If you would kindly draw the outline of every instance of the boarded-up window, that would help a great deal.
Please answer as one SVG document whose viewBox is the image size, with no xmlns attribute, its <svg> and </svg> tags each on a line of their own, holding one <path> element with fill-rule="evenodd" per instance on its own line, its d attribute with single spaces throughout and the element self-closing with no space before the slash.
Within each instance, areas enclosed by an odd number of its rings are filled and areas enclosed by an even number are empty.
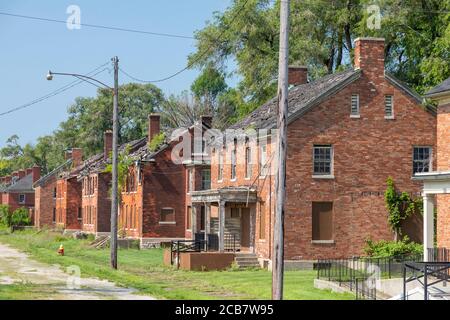
<svg viewBox="0 0 450 320">
<path fill-rule="evenodd" d="M 175 220 L 175 216 L 174 209 L 172 208 L 165 208 L 161 209 L 161 222 L 174 222 Z"/>
<path fill-rule="evenodd" d="M 56 222 L 56 208 L 53 208 L 53 214 L 52 221 L 55 222 Z"/>
<path fill-rule="evenodd" d="M 259 218 L 259 239 L 265 239 L 266 217 L 265 210 L 265 205 L 262 203 L 260 203 Z"/>
<path fill-rule="evenodd" d="M 332 218 L 332 202 L 312 202 L 312 240 L 332 240 L 333 234 L 332 236 L 333 231 Z"/>
<path fill-rule="evenodd" d="M 240 218 L 240 209 L 238 208 L 231 208 L 231 218 Z"/>
<path fill-rule="evenodd" d="M 201 211 L 200 226 L 200 230 L 205 230 L 205 226 L 206 220 L 205 222 L 206 216 L 206 208 L 205 206 L 201 206 Z"/>
</svg>

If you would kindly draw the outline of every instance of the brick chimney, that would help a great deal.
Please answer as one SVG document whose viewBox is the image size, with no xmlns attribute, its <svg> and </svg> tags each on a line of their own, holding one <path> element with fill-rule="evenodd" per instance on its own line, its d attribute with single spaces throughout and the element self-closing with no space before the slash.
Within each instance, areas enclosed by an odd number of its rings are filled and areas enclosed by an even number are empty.
<svg viewBox="0 0 450 320">
<path fill-rule="evenodd" d="M 27 168 L 26 171 L 26 176 L 27 176 L 32 173 L 32 168 Z"/>
<path fill-rule="evenodd" d="M 66 150 L 64 154 L 64 159 L 67 160 L 71 159 L 72 155 L 72 151 L 70 150 Z"/>
<path fill-rule="evenodd" d="M 6 176 L 5 178 L 4 176 L 5 182 L 5 184 L 10 184 L 12 180 L 12 177 L 10 176 Z"/>
<path fill-rule="evenodd" d="M 385 38 L 358 38 L 354 40 L 355 44 L 354 57 L 354 65 L 355 69 L 361 69 L 363 73 L 369 76 L 384 77 L 385 65 L 384 61 L 385 53 L 384 51 L 385 47 Z"/>
<path fill-rule="evenodd" d="M 82 162 L 83 152 L 81 148 L 73 148 L 71 151 L 71 157 L 73 162 L 73 166 L 76 167 L 80 165 L 81 165 Z"/>
<path fill-rule="evenodd" d="M 288 71 L 288 81 L 289 85 L 293 85 L 295 86 L 305 84 L 307 83 L 308 72 L 308 68 L 305 66 L 289 66 Z"/>
<path fill-rule="evenodd" d="M 207 126 L 205 127 L 211 128 L 212 126 L 212 116 L 208 115 L 202 115 L 201 117 L 201 121 L 202 125 Z"/>
<path fill-rule="evenodd" d="M 160 115 L 158 114 L 150 114 L 148 118 L 148 142 L 151 142 L 153 138 L 154 137 L 160 133 Z"/>
<path fill-rule="evenodd" d="M 14 171 L 12 174 L 12 177 L 18 177 L 19 175 L 18 171 Z"/>
<path fill-rule="evenodd" d="M 41 170 L 39 166 L 38 165 L 34 165 L 32 168 L 32 179 L 33 183 L 40 179 Z"/>
<path fill-rule="evenodd" d="M 104 132 L 104 159 L 108 159 L 112 150 L 112 146 L 113 134 L 111 130 L 108 130 Z"/>
</svg>

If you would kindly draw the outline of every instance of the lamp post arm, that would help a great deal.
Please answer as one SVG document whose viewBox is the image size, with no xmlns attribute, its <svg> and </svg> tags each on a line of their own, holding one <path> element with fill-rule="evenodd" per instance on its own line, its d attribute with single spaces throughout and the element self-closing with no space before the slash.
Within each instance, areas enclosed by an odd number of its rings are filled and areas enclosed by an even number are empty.
<svg viewBox="0 0 450 320">
<path fill-rule="evenodd" d="M 52 75 L 58 75 L 71 76 L 75 77 L 92 84 L 89 80 L 93 81 L 100 84 L 101 85 L 106 88 L 111 90 L 115 90 L 113 88 L 106 84 L 94 78 L 87 76 L 79 74 L 70 73 L 66 73 L 52 72 L 50 70 L 49 74 Z"/>
</svg>

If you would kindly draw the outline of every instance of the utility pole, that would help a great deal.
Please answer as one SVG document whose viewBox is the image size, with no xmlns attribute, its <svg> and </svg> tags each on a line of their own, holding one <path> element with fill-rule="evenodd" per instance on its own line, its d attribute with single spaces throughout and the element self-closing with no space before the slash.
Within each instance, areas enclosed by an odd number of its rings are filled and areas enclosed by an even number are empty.
<svg viewBox="0 0 450 320">
<path fill-rule="evenodd" d="M 114 66 L 114 86 L 113 93 L 114 91 L 113 104 L 113 135 L 112 158 L 112 188 L 111 211 L 111 239 L 110 243 L 111 255 L 111 267 L 117 270 L 117 243 L 118 225 L 117 221 L 118 209 L 118 111 L 118 92 L 119 94 L 118 85 L 118 64 L 119 60 L 117 56 L 112 59 Z"/>
<path fill-rule="evenodd" d="M 280 35 L 278 93 L 278 115 L 277 126 L 278 130 L 277 149 L 278 154 L 277 157 L 278 170 L 276 178 L 276 205 L 274 229 L 274 241 L 272 259 L 272 300 L 281 300 L 283 296 L 284 262 L 284 221 L 286 188 L 286 166 L 287 144 L 287 126 L 288 104 L 288 49 L 289 27 L 289 10 L 290 0 L 280 0 Z"/>
</svg>

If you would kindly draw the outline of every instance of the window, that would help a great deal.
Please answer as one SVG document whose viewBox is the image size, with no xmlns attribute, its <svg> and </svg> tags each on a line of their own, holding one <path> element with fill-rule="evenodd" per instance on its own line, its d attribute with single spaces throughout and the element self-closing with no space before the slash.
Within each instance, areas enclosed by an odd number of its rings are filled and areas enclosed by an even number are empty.
<svg viewBox="0 0 450 320">
<path fill-rule="evenodd" d="M 203 169 L 202 172 L 202 190 L 209 190 L 211 187 L 211 173 L 210 169 Z"/>
<path fill-rule="evenodd" d="M 260 177 L 265 177 L 267 174 L 267 146 L 266 144 L 262 144 L 259 148 L 259 165 Z"/>
<path fill-rule="evenodd" d="M 386 95 L 385 98 L 385 118 L 392 118 L 394 117 L 393 102 L 393 96 L 391 95 Z"/>
<path fill-rule="evenodd" d="M 53 208 L 53 213 L 52 220 L 54 224 L 56 221 L 56 208 Z"/>
<path fill-rule="evenodd" d="M 191 230 L 192 211 L 192 207 L 190 206 L 188 206 L 187 209 L 186 226 L 187 230 Z"/>
<path fill-rule="evenodd" d="M 220 150 L 218 153 L 219 160 L 218 161 L 218 181 L 222 181 L 223 179 L 223 150 Z"/>
<path fill-rule="evenodd" d="M 188 192 L 189 194 L 192 190 L 193 192 L 194 187 L 193 174 L 193 169 L 189 169 L 188 172 Z"/>
<path fill-rule="evenodd" d="M 328 145 L 315 145 L 313 149 L 313 175 L 332 175 L 332 146 Z"/>
<path fill-rule="evenodd" d="M 24 204 L 26 199 L 25 196 L 25 194 L 19 194 L 19 202 L 20 204 Z"/>
<path fill-rule="evenodd" d="M 240 209 L 238 208 L 231 208 L 231 218 L 240 218 Z"/>
<path fill-rule="evenodd" d="M 162 208 L 160 212 L 160 222 L 163 223 L 174 223 L 175 221 L 175 212 L 173 208 Z"/>
<path fill-rule="evenodd" d="M 431 147 L 414 147 L 413 154 L 413 171 L 414 175 L 416 173 L 429 172 L 431 167 L 431 157 L 432 151 Z"/>
<path fill-rule="evenodd" d="M 56 199 L 57 197 L 57 188 L 55 187 L 53 191 L 53 198 Z"/>
<path fill-rule="evenodd" d="M 264 240 L 265 238 L 266 219 L 265 216 L 265 205 L 262 203 L 260 203 L 259 218 L 259 239 Z"/>
<path fill-rule="evenodd" d="M 237 147 L 237 142 L 235 138 L 234 142 L 233 147 L 231 154 L 231 180 L 235 180 L 236 178 L 236 159 L 237 155 L 236 151 Z"/>
<path fill-rule="evenodd" d="M 328 241 L 332 240 L 333 229 L 332 220 L 332 202 L 312 202 L 312 241 Z"/>
<path fill-rule="evenodd" d="M 245 178 L 249 179 L 249 177 L 250 179 L 252 174 L 251 151 L 250 146 L 246 145 L 245 152 Z"/>
<path fill-rule="evenodd" d="M 358 116 L 360 115 L 359 98 L 359 94 L 352 94 L 351 99 L 351 116 Z"/>
<path fill-rule="evenodd" d="M 82 209 L 80 206 L 78 209 L 78 220 L 82 220 Z"/>
</svg>

